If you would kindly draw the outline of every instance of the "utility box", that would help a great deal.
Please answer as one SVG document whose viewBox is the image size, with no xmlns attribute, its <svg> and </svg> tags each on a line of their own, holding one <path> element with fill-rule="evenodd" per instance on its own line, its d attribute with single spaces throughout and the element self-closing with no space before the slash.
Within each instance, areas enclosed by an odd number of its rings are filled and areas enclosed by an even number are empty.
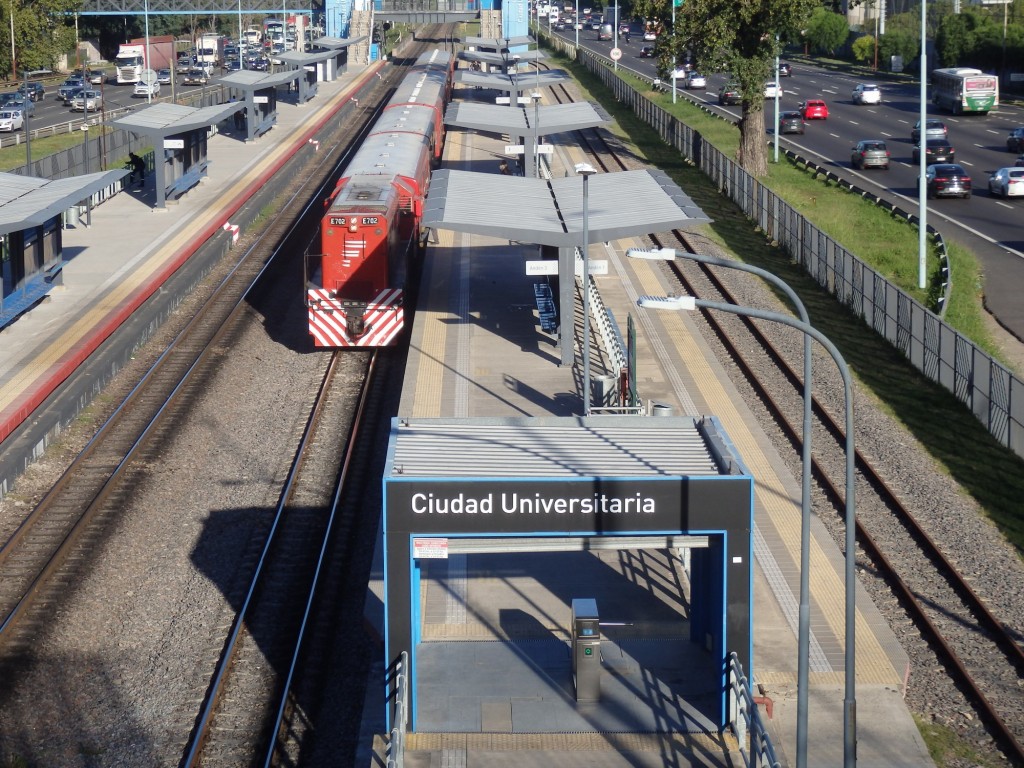
<svg viewBox="0 0 1024 768">
<path fill-rule="evenodd" d="M 571 650 L 573 675 L 577 702 L 591 702 L 598 701 L 600 697 L 600 622 L 595 599 L 578 599 L 572 599 L 572 646 Z"/>
</svg>

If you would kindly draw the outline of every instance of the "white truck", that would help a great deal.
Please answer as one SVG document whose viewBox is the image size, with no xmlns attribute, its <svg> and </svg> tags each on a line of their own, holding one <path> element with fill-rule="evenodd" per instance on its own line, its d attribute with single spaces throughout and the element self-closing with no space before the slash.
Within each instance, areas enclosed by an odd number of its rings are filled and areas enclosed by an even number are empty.
<svg viewBox="0 0 1024 768">
<path fill-rule="evenodd" d="M 203 34 L 197 42 L 196 51 L 197 66 L 207 71 L 208 75 L 223 62 L 224 52 L 224 38 L 217 34 Z"/>
<path fill-rule="evenodd" d="M 117 84 L 132 84 L 141 82 L 143 71 L 145 67 L 145 45 L 130 43 L 120 45 L 115 60 Z"/>
</svg>

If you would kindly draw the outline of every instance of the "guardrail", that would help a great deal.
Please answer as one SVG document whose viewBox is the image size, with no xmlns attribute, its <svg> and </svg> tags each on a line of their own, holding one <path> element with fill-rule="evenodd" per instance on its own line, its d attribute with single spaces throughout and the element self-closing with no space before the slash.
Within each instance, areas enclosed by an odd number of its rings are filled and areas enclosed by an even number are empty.
<svg viewBox="0 0 1024 768">
<path fill-rule="evenodd" d="M 729 723 L 739 743 L 741 755 L 747 768 L 781 768 L 781 764 L 776 756 L 774 746 L 764 726 L 748 680 L 735 652 L 729 654 L 728 668 L 729 704 Z"/>
<path fill-rule="evenodd" d="M 403 768 L 404 764 L 405 739 L 408 722 L 409 695 L 408 674 L 408 655 L 407 651 L 402 651 L 399 657 L 388 670 L 388 678 L 386 683 L 389 689 L 388 698 L 391 708 L 391 724 L 390 737 L 387 752 L 387 768 Z"/>
<path fill-rule="evenodd" d="M 810 276 L 899 351 L 925 376 L 948 390 L 973 413 L 999 443 L 1024 458 L 1024 382 L 977 345 L 818 228 L 782 198 L 747 173 L 740 165 L 705 141 L 701 135 L 615 74 L 611 61 L 541 32 L 547 43 L 590 69 L 614 94 L 616 99 L 630 108 L 657 131 L 662 139 L 695 165 L 760 228 L 807 271 Z M 944 296 L 948 296 L 949 270 L 943 246 L 941 254 L 944 260 L 935 278 Z"/>
</svg>

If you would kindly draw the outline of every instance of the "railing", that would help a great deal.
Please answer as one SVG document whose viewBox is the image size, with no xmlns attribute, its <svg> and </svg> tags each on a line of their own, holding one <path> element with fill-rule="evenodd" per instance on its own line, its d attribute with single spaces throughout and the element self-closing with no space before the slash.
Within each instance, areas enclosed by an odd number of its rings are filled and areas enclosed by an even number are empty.
<svg viewBox="0 0 1024 768">
<path fill-rule="evenodd" d="M 387 685 L 389 689 L 388 698 L 391 705 L 391 723 L 390 738 L 387 753 L 387 768 L 403 768 L 404 760 L 406 730 L 408 723 L 409 694 L 408 673 L 408 653 L 404 650 L 398 659 L 388 671 Z"/>
<path fill-rule="evenodd" d="M 814 225 L 788 203 L 743 170 L 736 162 L 703 140 L 702 136 L 620 78 L 611 68 L 611 62 L 541 31 L 549 45 L 580 61 L 613 91 L 618 101 L 629 106 L 670 144 L 705 173 L 720 191 L 741 208 L 750 220 L 757 222 L 768 238 L 776 240 L 815 280 L 903 354 L 926 377 L 946 388 L 978 418 L 997 441 L 1024 458 L 1024 383 L 1009 370 L 919 302 L 886 279 Z M 948 266 L 944 263 L 937 278 L 940 283 L 948 283 Z"/>
<path fill-rule="evenodd" d="M 735 652 L 729 654 L 729 682 L 729 723 L 737 739 L 746 768 L 781 768 L 781 764 L 776 756 L 774 747 L 763 723 L 749 683 Z"/>
</svg>

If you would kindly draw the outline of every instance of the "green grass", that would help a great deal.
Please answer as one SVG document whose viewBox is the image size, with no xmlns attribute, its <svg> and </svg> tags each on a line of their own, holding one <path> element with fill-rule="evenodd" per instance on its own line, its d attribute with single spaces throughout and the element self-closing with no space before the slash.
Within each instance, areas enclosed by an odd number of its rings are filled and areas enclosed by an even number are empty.
<svg viewBox="0 0 1024 768">
<path fill-rule="evenodd" d="M 668 145 L 585 69 L 563 58 L 558 62 L 574 75 L 586 97 L 600 102 L 616 122 L 611 129 L 652 165 L 664 169 L 713 221 L 700 230 L 736 258 L 775 273 L 794 288 L 806 304 L 813 325 L 837 345 L 861 386 L 879 405 L 903 423 L 935 460 L 937 470 L 949 473 L 982 508 L 1020 553 L 1024 553 L 1024 460 L 998 444 L 976 418 L 945 389 L 927 380 L 897 351 L 828 294 L 713 186 L 707 177 Z M 906 283 L 907 291 L 927 299 L 916 287 L 917 231 L 913 226 L 788 162 L 772 166 L 767 184 L 839 241 L 858 243 L 857 255 L 897 282 Z M 956 246 L 950 251 L 956 283 L 946 320 L 978 343 L 986 343 L 981 316 L 978 266 L 972 254 Z M 677 103 L 678 115 L 722 151 L 734 157 L 739 140 L 737 128 L 690 105 Z M 652 93 L 646 83 L 633 82 L 672 109 L 670 95 Z M 858 247 L 870 240 L 879 240 L 879 248 Z"/>
</svg>

